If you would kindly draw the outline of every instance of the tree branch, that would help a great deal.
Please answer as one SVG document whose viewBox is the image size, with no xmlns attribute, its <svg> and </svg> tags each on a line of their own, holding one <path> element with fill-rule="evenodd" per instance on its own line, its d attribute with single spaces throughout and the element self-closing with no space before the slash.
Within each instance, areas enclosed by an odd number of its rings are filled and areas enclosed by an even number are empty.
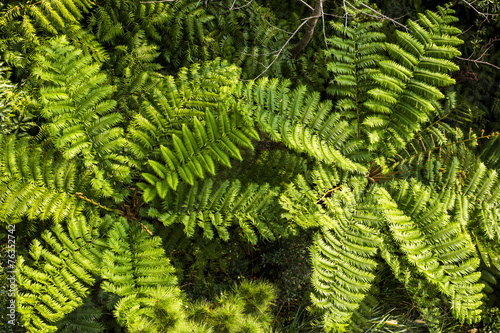
<svg viewBox="0 0 500 333">
<path fill-rule="evenodd" d="M 487 65 L 500 70 L 500 67 L 493 64 L 485 61 L 479 60 L 481 58 L 476 59 L 472 59 L 460 57 L 455 57 L 458 59 L 465 61 L 475 63 L 477 67 L 479 65 L 477 64 L 482 64 Z"/>
<path fill-rule="evenodd" d="M 292 58 L 295 58 L 308 44 L 312 38 L 316 24 L 323 11 L 322 7 L 324 0 L 316 0 L 315 7 L 313 12 L 312 19 L 308 20 L 306 30 L 301 40 L 291 51 Z"/>
<path fill-rule="evenodd" d="M 302 3 L 312 10 L 314 10 L 314 8 L 304 1 L 302 0 L 297 0 Z"/>
<path fill-rule="evenodd" d="M 294 32 L 285 43 L 278 52 L 272 62 L 257 76 L 252 80 L 255 80 L 262 76 L 276 61 L 285 48 L 289 43 L 291 40 L 301 28 L 304 25 L 310 20 L 314 18 L 315 17 L 311 17 L 304 19 L 304 21 Z"/>
<path fill-rule="evenodd" d="M 493 14 L 485 13 L 480 11 L 476 8 L 473 6 L 473 2 L 471 3 L 465 0 L 462 0 L 462 2 L 469 6 L 471 8 L 478 14 L 484 17 L 486 21 L 490 22 L 489 21 L 488 16 L 496 16 L 500 15 L 500 14 Z"/>
<path fill-rule="evenodd" d="M 234 7 L 234 6 L 236 2 L 236 0 L 234 0 L 233 3 L 229 9 L 230 11 L 235 10 L 237 10 L 245 7 L 249 5 L 254 1 L 252 0 L 247 0 L 245 4 L 241 6 L 237 7 Z"/>
<path fill-rule="evenodd" d="M 168 2 L 181 1 L 179 0 L 159 0 L 155 1 L 143 1 L 139 3 L 159 3 Z"/>
<path fill-rule="evenodd" d="M 377 18 L 381 18 L 384 20 L 388 20 L 395 24 L 396 25 L 398 25 L 408 31 L 408 27 L 394 19 L 387 16 L 379 12 L 363 3 L 359 3 L 361 5 L 367 9 L 375 13 L 377 15 L 371 15 L 365 12 L 364 13 L 365 15 Z M 361 12 L 361 10 L 353 5 L 347 1 L 343 2 L 346 3 L 355 10 Z M 345 8 L 346 12 L 348 11 Z"/>
</svg>

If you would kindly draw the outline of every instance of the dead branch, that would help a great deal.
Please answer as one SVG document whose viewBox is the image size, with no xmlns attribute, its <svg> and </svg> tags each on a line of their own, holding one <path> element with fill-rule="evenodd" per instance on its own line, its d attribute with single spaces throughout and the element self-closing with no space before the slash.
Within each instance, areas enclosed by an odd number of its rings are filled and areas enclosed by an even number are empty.
<svg viewBox="0 0 500 333">
<path fill-rule="evenodd" d="M 323 4 L 324 0 L 316 0 L 316 1 L 312 17 L 307 23 L 307 27 L 305 32 L 302 38 L 298 44 L 291 50 L 292 58 L 295 58 L 308 44 L 312 38 L 318 19 L 322 16 L 323 10 Z"/>
</svg>

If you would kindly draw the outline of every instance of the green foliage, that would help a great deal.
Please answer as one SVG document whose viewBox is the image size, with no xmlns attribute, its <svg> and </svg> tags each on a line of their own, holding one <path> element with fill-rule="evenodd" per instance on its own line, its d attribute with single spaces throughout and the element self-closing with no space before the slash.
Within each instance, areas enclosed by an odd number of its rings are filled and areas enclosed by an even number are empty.
<svg viewBox="0 0 500 333">
<path fill-rule="evenodd" d="M 195 303 L 188 311 L 190 318 L 194 321 L 208 323 L 212 328 L 214 332 L 234 333 L 239 332 L 259 333 L 267 332 L 272 319 L 268 312 L 275 297 L 273 288 L 264 283 L 244 282 L 235 289 L 233 293 L 222 295 L 216 299 L 213 304 L 205 302 Z"/>
<path fill-rule="evenodd" d="M 251 136 L 258 138 L 255 131 L 244 126 L 245 122 L 239 121 L 238 117 L 229 117 L 225 111 L 220 112 L 218 122 L 208 110 L 205 115 L 205 127 L 195 116 L 194 121 L 194 132 L 190 131 L 187 126 L 183 126 L 181 138 L 172 133 L 173 150 L 161 145 L 160 146 L 162 161 L 147 160 L 149 165 L 156 174 L 142 173 L 143 178 L 150 183 L 153 187 L 143 183 L 138 184 L 144 192 L 145 201 L 149 202 L 158 194 L 160 198 L 164 199 L 169 188 L 175 190 L 180 179 L 193 186 L 195 178 L 204 178 L 205 173 L 215 174 L 215 163 L 231 167 L 230 158 L 242 159 L 240 152 L 236 144 L 252 149 L 253 147 L 250 140 Z"/>
<path fill-rule="evenodd" d="M 125 142 L 123 135 L 123 129 L 117 126 L 122 120 L 122 115 L 115 110 L 116 102 L 110 98 L 114 87 L 105 83 L 107 79 L 105 74 L 99 72 L 99 63 L 92 61 L 91 56 L 82 56 L 82 51 L 68 44 L 66 39 L 53 39 L 47 47 L 41 47 L 35 57 L 34 76 L 38 79 L 35 84 L 40 86 L 40 95 L 41 107 L 39 114 L 45 121 L 41 131 L 38 136 L 42 142 L 48 142 L 61 152 L 64 159 L 71 159 L 81 154 L 85 161 L 87 169 L 95 172 L 97 178 L 102 178 L 100 182 L 95 181 L 94 190 L 99 191 L 99 196 L 110 197 L 113 193 L 110 180 L 122 181 L 127 178 L 129 170 L 126 165 L 127 159 L 117 152 L 122 150 Z"/>
<path fill-rule="evenodd" d="M 441 15 L 428 11 L 424 14 L 419 14 L 419 23 L 408 20 L 408 32 L 396 31 L 395 43 L 383 43 L 384 34 L 373 30 L 381 26 L 371 22 L 353 23 L 353 27 L 346 28 L 338 22 L 334 27 L 341 36 L 331 39 L 332 46 L 327 53 L 333 60 L 328 66 L 335 76 L 329 92 L 339 98 L 336 107 L 339 111 L 343 112 L 357 130 L 356 139 L 367 143 L 369 150 L 355 153 L 356 159 L 370 160 L 375 158 L 371 152 L 381 150 L 385 156 L 391 157 L 407 144 L 420 129 L 422 124 L 428 121 L 437 110 L 436 101 L 444 97 L 438 88 L 451 85 L 456 81 L 448 76 L 449 71 L 456 71 L 459 67 L 449 60 L 461 53 L 454 47 L 462 43 L 460 39 L 451 35 L 459 31 L 448 25 L 457 19 L 449 15 L 453 12 L 448 9 L 439 8 Z M 384 163 L 379 155 L 378 165 Z M 382 53 L 383 58 L 379 60 Z"/>
<path fill-rule="evenodd" d="M 27 136 L 31 132 L 33 132 L 37 125 L 34 121 L 34 117 L 31 113 L 31 109 L 36 105 L 35 101 L 23 90 L 17 89 L 16 85 L 6 78 L 9 75 L 8 68 L 3 67 L 0 62 L 0 132 L 4 135 L 13 134 L 18 137 Z"/>
<path fill-rule="evenodd" d="M 58 223 L 68 218 L 77 216 L 83 212 L 83 202 L 77 200 L 73 193 L 80 191 L 80 182 L 77 178 L 77 174 L 80 173 L 80 178 L 83 182 L 90 181 L 89 174 L 80 169 L 74 162 L 58 158 L 58 154 L 53 150 L 44 151 L 39 147 L 29 147 L 29 142 L 27 138 L 17 140 L 12 136 L 2 137 L 0 144 L 0 154 L 2 162 L 0 166 L 0 185 L 1 191 L 0 202 L 1 208 L 0 221 L 5 224 L 20 220 L 21 218 L 26 217 L 31 220 L 39 220 L 52 219 Z"/>
<path fill-rule="evenodd" d="M 345 121 L 340 121 L 340 114 L 330 114 L 332 105 L 328 102 L 320 102 L 319 93 L 314 93 L 305 99 L 307 91 L 305 87 L 299 87 L 292 91 L 287 87 L 291 84 L 287 81 L 281 82 L 274 80 L 270 81 L 264 78 L 255 83 L 251 82 L 243 89 L 243 98 L 249 101 L 252 112 L 252 116 L 256 121 L 260 129 L 266 133 L 271 140 L 284 143 L 287 147 L 295 151 L 308 154 L 312 159 L 331 164 L 335 164 L 344 170 L 360 172 L 367 171 L 364 167 L 351 161 L 340 153 L 339 148 L 344 146 L 347 151 L 354 148 L 342 144 L 350 134 L 352 130 Z"/>
<path fill-rule="evenodd" d="M 309 46 L 294 60 L 289 51 L 300 35 L 287 34 L 310 19 L 306 2 L 205 1 L 149 2 L 126 0 L 47 0 L 0 6 L 0 58 L 9 67 L 0 69 L 0 168 L 0 225 L 16 224 L 28 233 L 19 237 L 16 266 L 18 322 L 29 332 L 269 332 L 274 324 L 297 332 L 305 327 L 296 321 L 303 317 L 311 331 L 321 329 L 328 332 L 361 331 L 373 327 L 374 307 L 383 296 L 384 277 L 390 275 L 404 289 L 430 330 L 438 331 L 443 312 L 450 312 L 458 322 L 473 325 L 482 321 L 491 328 L 498 305 L 497 280 L 500 276 L 500 181 L 498 177 L 498 125 L 492 121 L 480 135 L 466 125 L 498 111 L 496 99 L 486 113 L 475 114 L 461 86 L 446 90 L 457 82 L 450 74 L 460 69 L 455 62 L 461 44 L 451 8 L 420 12 L 399 31 L 372 19 L 376 6 L 367 2 L 355 2 L 363 11 L 326 2 L 321 14 L 330 10 L 346 16 L 322 15 Z M 310 301 L 302 299 L 313 289 Z M 322 316 L 314 329 L 311 322 Z M 258 280 L 268 278 L 275 286 Z M 310 254 L 310 265 L 303 262 Z"/>
<path fill-rule="evenodd" d="M 47 323 L 62 319 L 64 315 L 70 313 L 83 303 L 83 299 L 89 294 L 88 286 L 94 284 L 95 280 L 92 274 L 98 271 L 99 253 L 94 246 L 97 238 L 94 230 L 90 229 L 84 218 L 83 217 L 70 221 L 71 233 L 65 233 L 60 224 L 56 224 L 51 231 L 45 231 L 41 237 L 44 243 L 35 238 L 30 247 L 31 264 L 25 262 L 24 257 L 19 257 L 16 263 L 16 281 L 21 289 L 16 299 L 19 304 L 18 310 L 24 327 L 29 331 L 50 332 L 55 332 L 58 328 Z"/>
<path fill-rule="evenodd" d="M 231 182 L 227 180 L 215 186 L 213 180 L 209 178 L 202 183 L 195 182 L 192 186 L 180 185 L 176 192 L 168 191 L 159 208 L 150 207 L 148 211 L 148 216 L 156 218 L 166 226 L 170 226 L 176 223 L 180 223 L 184 226 L 183 230 L 187 236 L 192 237 L 197 227 L 203 229 L 203 236 L 209 239 L 213 239 L 215 229 L 220 238 L 226 242 L 229 238 L 228 227 L 235 225 L 240 227 L 246 237 L 252 244 L 256 244 L 258 240 L 254 228 L 261 234 L 264 239 L 275 240 L 277 236 L 286 235 L 280 215 L 281 211 L 277 198 L 277 188 L 272 188 L 267 184 L 249 184 L 244 188 L 238 180 Z"/>
<path fill-rule="evenodd" d="M 175 286 L 176 280 L 172 274 L 174 270 L 161 247 L 161 240 L 157 237 L 151 238 L 137 225 L 131 226 L 123 219 L 118 223 L 114 223 L 108 234 L 108 247 L 102 252 L 102 266 L 106 269 L 100 274 L 103 279 L 100 288 L 104 291 L 121 297 L 115 304 L 113 312 L 119 324 L 131 332 L 141 331 L 148 332 L 157 332 L 166 327 L 176 327 L 183 319 L 183 305 L 180 296 L 180 290 Z"/>
</svg>

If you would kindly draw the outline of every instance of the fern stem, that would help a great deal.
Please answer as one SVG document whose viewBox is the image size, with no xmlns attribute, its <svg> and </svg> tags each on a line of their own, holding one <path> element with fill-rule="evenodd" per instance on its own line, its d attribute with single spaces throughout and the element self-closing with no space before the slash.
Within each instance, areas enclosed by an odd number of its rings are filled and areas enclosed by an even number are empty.
<svg viewBox="0 0 500 333">
<path fill-rule="evenodd" d="M 308 22 L 305 33 L 299 43 L 291 50 L 292 58 L 295 58 L 309 43 L 312 38 L 318 20 L 321 15 L 322 18 L 323 10 L 323 0 L 316 0 L 315 8 L 312 15 L 313 19 Z"/>
<path fill-rule="evenodd" d="M 472 141 L 483 139 L 490 139 L 491 137 L 495 137 L 500 135 L 500 132 L 496 132 L 489 135 L 483 135 L 479 137 L 475 138 L 470 138 L 458 141 L 453 142 L 436 147 L 431 148 L 423 152 L 421 152 L 421 154 L 425 154 L 437 149 L 440 149 L 448 146 L 455 145 Z"/>
<path fill-rule="evenodd" d="M 77 198 L 82 199 L 95 205 L 99 207 L 108 211 L 111 211 L 119 213 L 120 211 L 118 210 L 109 208 L 101 204 L 90 199 L 83 195 L 84 194 L 80 192 L 76 192 L 75 195 Z"/>
<path fill-rule="evenodd" d="M 340 189 L 341 187 L 342 186 L 338 186 L 332 189 L 330 189 L 324 193 L 322 197 L 316 201 L 316 204 L 320 203 L 325 197 L 336 190 Z"/>
<path fill-rule="evenodd" d="M 111 211 L 117 213 L 122 216 L 126 217 L 128 220 L 128 216 L 124 211 L 117 209 L 112 209 L 105 206 L 88 198 L 85 196 L 80 192 L 76 192 L 75 194 L 77 198 L 82 199 L 90 203 L 108 211 Z M 141 223 L 141 221 L 134 217 L 132 219 L 138 223 L 141 228 L 145 231 L 151 236 L 153 236 L 153 234 L 145 225 Z"/>
<path fill-rule="evenodd" d="M 415 137 L 419 137 L 421 133 L 422 133 L 428 129 L 439 123 L 444 119 L 449 116 L 452 112 L 450 111 L 444 115 L 434 122 L 417 133 Z"/>
<path fill-rule="evenodd" d="M 358 140 L 360 137 L 360 114 L 359 110 L 358 85 L 357 66 L 356 59 L 357 61 L 357 45 L 355 42 L 354 47 L 354 77 L 356 85 L 355 88 L 355 99 L 357 118 L 357 124 Z"/>
</svg>

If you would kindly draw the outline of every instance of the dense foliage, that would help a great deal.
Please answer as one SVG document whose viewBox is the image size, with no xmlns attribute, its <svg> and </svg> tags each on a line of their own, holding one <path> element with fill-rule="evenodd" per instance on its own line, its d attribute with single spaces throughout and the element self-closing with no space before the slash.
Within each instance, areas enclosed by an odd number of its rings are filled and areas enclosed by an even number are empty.
<svg viewBox="0 0 500 333">
<path fill-rule="evenodd" d="M 495 49 L 498 5 L 487 2 L 451 4 L 405 1 L 377 3 L 365 1 L 238 1 L 45 0 L 0 2 L 0 221 L 3 239 L 16 239 L 2 244 L 2 267 L 15 266 L 15 300 L 2 290 L 1 306 L 15 301 L 20 332 L 358 332 L 415 326 L 414 330 L 463 330 L 477 327 L 495 332 L 500 324 L 497 280 L 500 276 L 500 117 L 498 53 Z M 418 312 L 401 323 L 388 318 L 392 302 L 411 302 Z M 1 328 L 12 329 L 5 312 Z M 0 279 L 5 287 L 9 272 L 5 270 Z"/>
</svg>

